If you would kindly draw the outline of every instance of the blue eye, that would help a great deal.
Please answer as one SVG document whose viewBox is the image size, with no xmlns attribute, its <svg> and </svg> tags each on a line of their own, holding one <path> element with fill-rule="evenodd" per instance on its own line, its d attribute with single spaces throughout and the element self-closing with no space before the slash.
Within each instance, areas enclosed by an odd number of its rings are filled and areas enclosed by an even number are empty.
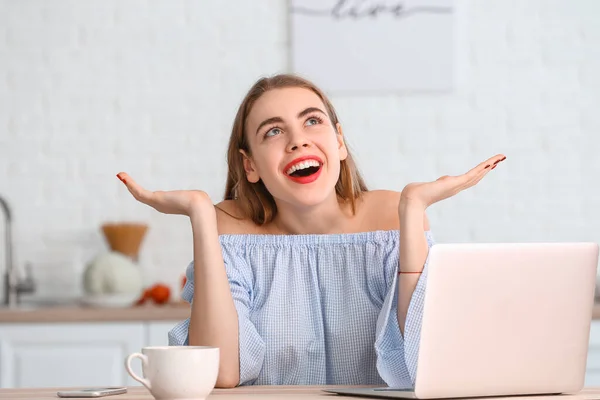
<svg viewBox="0 0 600 400">
<path fill-rule="evenodd" d="M 278 128 L 273 128 L 271 129 L 265 133 L 265 137 L 269 137 L 274 135 L 270 135 L 271 132 L 276 133 L 276 134 L 281 132 L 282 131 Z"/>
<path fill-rule="evenodd" d="M 313 125 L 317 125 L 322 123 L 323 121 L 322 119 L 316 116 L 312 116 L 308 118 L 306 122 L 308 126 Z"/>
</svg>

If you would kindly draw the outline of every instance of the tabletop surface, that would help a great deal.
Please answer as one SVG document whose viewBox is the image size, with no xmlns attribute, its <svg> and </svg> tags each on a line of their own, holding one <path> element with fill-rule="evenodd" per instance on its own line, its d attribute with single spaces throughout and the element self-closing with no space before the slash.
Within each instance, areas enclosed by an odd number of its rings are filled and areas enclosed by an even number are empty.
<svg viewBox="0 0 600 400">
<path fill-rule="evenodd" d="M 323 389 L 335 388 L 337 386 L 250 386 L 231 389 L 215 389 L 208 398 L 220 400 L 257 400 L 262 398 L 275 399 L 301 399 L 306 400 L 326 397 L 344 399 L 358 399 L 358 397 L 346 397 L 324 392 Z M 56 393 L 60 390 L 70 390 L 74 388 L 21 388 L 17 389 L 0 389 L 0 399 L 29 400 L 40 400 L 59 399 Z M 579 393 L 570 395 L 548 396 L 525 396 L 521 399 L 532 400 L 538 400 L 558 397 L 562 400 L 600 400 L 600 388 L 587 388 Z M 103 397 L 100 399 L 113 400 L 153 400 L 152 395 L 143 387 L 128 387 L 128 392 L 125 394 Z M 509 398 L 497 397 L 493 399 L 512 399 L 518 398 L 514 396 Z"/>
</svg>

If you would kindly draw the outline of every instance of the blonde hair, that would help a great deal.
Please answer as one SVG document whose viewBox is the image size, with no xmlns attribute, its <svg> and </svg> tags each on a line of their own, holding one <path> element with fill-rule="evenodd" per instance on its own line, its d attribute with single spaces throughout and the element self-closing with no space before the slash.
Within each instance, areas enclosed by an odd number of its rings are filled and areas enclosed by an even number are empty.
<svg viewBox="0 0 600 400">
<path fill-rule="evenodd" d="M 324 93 L 311 82 L 303 78 L 290 74 L 280 74 L 270 77 L 265 77 L 258 80 L 249 90 L 238 109 L 233 125 L 227 152 L 228 172 L 224 196 L 224 200 L 238 200 L 240 206 L 245 215 L 258 225 L 262 225 L 271 222 L 276 215 L 277 209 L 275 201 L 261 180 L 255 183 L 249 182 L 246 178 L 246 174 L 243 163 L 243 156 L 239 150 L 244 150 L 249 157 L 251 155 L 250 148 L 245 132 L 247 118 L 255 102 L 266 92 L 273 89 L 292 87 L 298 87 L 311 90 L 323 101 L 330 120 L 334 127 L 338 124 L 338 118 L 334 108 Z M 339 177 L 335 187 L 337 197 L 350 202 L 353 214 L 356 210 L 356 200 L 368 189 L 356 166 L 349 149 L 345 160 L 341 161 Z"/>
</svg>

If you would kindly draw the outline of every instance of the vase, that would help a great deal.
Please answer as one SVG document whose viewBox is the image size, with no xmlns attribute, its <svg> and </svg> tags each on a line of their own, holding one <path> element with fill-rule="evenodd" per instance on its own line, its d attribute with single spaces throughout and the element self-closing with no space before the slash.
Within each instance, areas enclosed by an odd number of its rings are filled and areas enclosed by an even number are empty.
<svg viewBox="0 0 600 400">
<path fill-rule="evenodd" d="M 105 223 L 100 227 L 110 249 L 107 253 L 101 254 L 96 257 L 87 265 L 83 278 L 84 291 L 87 295 L 94 296 L 129 298 L 134 299 L 138 297 L 143 290 L 143 282 L 141 270 L 138 263 L 141 245 L 148 229 L 147 224 L 135 223 Z"/>
</svg>

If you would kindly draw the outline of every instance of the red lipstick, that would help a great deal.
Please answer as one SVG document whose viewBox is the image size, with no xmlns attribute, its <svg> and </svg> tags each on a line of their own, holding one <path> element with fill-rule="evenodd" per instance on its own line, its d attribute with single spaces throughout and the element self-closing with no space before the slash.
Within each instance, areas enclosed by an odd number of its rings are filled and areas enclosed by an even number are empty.
<svg viewBox="0 0 600 400">
<path fill-rule="evenodd" d="M 316 156 L 309 155 L 301 157 L 295 159 L 286 165 L 283 170 L 284 175 L 291 180 L 297 183 L 303 184 L 307 184 L 315 181 L 320 175 L 322 168 L 323 163 L 321 159 Z M 307 160 L 314 160 L 318 162 L 320 166 L 317 172 L 311 175 L 307 176 L 292 176 L 286 173 L 292 166 L 298 163 Z"/>
<path fill-rule="evenodd" d="M 289 163 L 283 168 L 283 172 L 287 175 L 287 171 L 294 165 L 300 162 L 308 160 L 316 160 L 321 165 L 323 164 L 322 160 L 319 157 L 311 155 L 309 155 L 305 156 L 299 157 L 293 160 Z"/>
</svg>

